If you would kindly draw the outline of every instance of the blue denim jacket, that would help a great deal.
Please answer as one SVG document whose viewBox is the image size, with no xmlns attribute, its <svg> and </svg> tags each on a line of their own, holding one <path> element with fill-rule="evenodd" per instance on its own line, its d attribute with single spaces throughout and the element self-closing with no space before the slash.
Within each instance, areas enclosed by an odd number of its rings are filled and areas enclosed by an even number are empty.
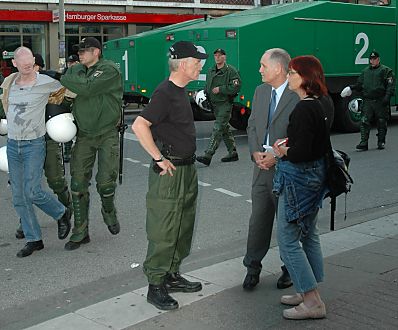
<svg viewBox="0 0 398 330">
<path fill-rule="evenodd" d="M 296 221 L 302 229 L 304 236 L 307 232 L 307 225 L 302 221 L 306 216 L 315 212 L 322 206 L 322 202 L 327 192 L 326 181 L 326 166 L 324 158 L 319 160 L 307 162 L 295 163 L 279 160 L 276 167 L 276 173 L 274 177 L 273 188 L 273 192 L 278 196 L 283 193 L 285 198 L 285 205 L 286 221 L 291 222 Z"/>
</svg>

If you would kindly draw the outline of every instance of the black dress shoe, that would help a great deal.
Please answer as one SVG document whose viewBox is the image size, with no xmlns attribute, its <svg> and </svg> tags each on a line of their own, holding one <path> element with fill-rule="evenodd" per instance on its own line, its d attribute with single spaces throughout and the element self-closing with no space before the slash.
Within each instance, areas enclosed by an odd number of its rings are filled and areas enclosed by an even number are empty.
<svg viewBox="0 0 398 330">
<path fill-rule="evenodd" d="M 72 214 L 71 210 L 68 208 L 67 207 L 64 214 L 58 221 L 58 238 L 62 240 L 63 239 L 65 239 L 68 235 L 70 231 L 71 227 L 71 223 L 70 221 Z"/>
<path fill-rule="evenodd" d="M 75 250 L 79 248 L 81 244 L 86 244 L 90 242 L 90 237 L 87 235 L 84 239 L 78 242 L 76 242 L 70 241 L 65 244 L 64 249 L 67 250 L 72 251 L 70 250 Z"/>
<path fill-rule="evenodd" d="M 44 247 L 42 240 L 38 240 L 40 241 L 28 242 L 26 243 L 24 247 L 17 253 L 17 257 L 21 258 L 26 257 L 30 255 L 35 251 L 37 251 L 43 249 Z"/>
<path fill-rule="evenodd" d="M 247 290 L 251 290 L 255 288 L 255 287 L 259 282 L 259 274 L 247 274 L 245 278 L 242 287 L 243 285 L 243 289 Z"/>
<path fill-rule="evenodd" d="M 286 267 L 284 266 L 281 267 L 282 271 L 282 274 L 278 280 L 277 283 L 277 288 L 279 289 L 283 289 L 288 288 L 293 285 L 288 271 Z"/>
<path fill-rule="evenodd" d="M 383 142 L 378 142 L 378 148 L 377 146 L 378 150 L 381 150 L 385 149 L 385 143 Z"/>
<path fill-rule="evenodd" d="M 196 161 L 197 161 L 207 166 L 209 166 L 211 162 L 211 158 L 209 158 L 205 156 L 198 156 L 197 158 L 196 156 Z"/>
<path fill-rule="evenodd" d="M 238 161 L 239 159 L 238 155 L 236 152 L 232 154 L 225 157 L 221 158 L 221 162 L 229 162 Z"/>
<path fill-rule="evenodd" d="M 187 293 L 196 292 L 202 290 L 202 284 L 199 282 L 193 282 L 189 281 L 181 276 L 178 272 L 174 273 L 170 273 L 166 275 L 165 282 L 165 286 L 168 292 L 183 292 Z"/>
<path fill-rule="evenodd" d="M 120 226 L 119 222 L 114 223 L 116 224 L 110 225 L 109 224 L 108 229 L 111 234 L 116 235 L 120 232 Z"/>
<path fill-rule="evenodd" d="M 178 302 L 174 299 L 168 294 L 167 290 L 163 284 L 159 285 L 153 285 L 149 284 L 148 288 L 147 301 L 153 305 L 157 308 L 161 310 L 173 310 L 178 308 L 179 307 Z"/>
</svg>

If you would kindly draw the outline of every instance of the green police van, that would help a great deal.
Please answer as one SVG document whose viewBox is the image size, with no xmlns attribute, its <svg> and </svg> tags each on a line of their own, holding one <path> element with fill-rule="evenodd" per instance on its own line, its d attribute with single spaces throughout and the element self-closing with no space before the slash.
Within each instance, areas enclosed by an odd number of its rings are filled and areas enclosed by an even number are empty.
<svg viewBox="0 0 398 330">
<path fill-rule="evenodd" d="M 344 87 L 355 82 L 359 74 L 369 62 L 369 54 L 375 48 L 380 54 L 382 63 L 397 71 L 397 19 L 396 0 L 385 0 L 377 2 L 376 0 L 344 0 L 344 2 L 328 1 L 295 2 L 254 8 L 214 19 L 200 19 L 170 26 L 133 36 L 107 42 L 104 47 L 104 56 L 115 61 L 120 67 L 125 81 L 124 88 L 126 102 L 147 103 L 157 85 L 169 75 L 166 58 L 167 50 L 177 40 L 190 40 L 203 51 L 211 55 L 216 48 L 222 48 L 226 50 L 228 62 L 238 69 L 242 79 L 242 87 L 234 102 L 233 113 L 230 124 L 235 128 L 244 129 L 251 111 L 251 99 L 257 85 L 262 84 L 259 72 L 259 60 L 266 49 L 277 47 L 286 49 L 292 57 L 300 55 L 313 55 L 319 58 L 324 67 L 329 92 L 334 104 L 334 128 L 343 132 L 353 132 L 359 129 L 358 117 L 353 115 L 348 110 L 348 104 L 351 98 L 340 98 L 340 92 Z M 198 80 L 190 83 L 187 88 L 191 95 L 204 88 L 207 70 L 214 62 L 211 56 L 204 63 L 203 71 Z M 212 114 L 198 107 L 192 98 L 192 109 L 197 120 L 207 120 L 213 118 Z M 395 96 L 391 101 L 392 105 L 396 104 Z"/>
</svg>

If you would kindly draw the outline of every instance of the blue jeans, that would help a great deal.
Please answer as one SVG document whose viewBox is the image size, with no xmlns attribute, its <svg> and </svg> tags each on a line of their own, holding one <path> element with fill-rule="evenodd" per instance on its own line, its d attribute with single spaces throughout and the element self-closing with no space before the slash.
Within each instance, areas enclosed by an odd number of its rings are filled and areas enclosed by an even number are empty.
<svg viewBox="0 0 398 330">
<path fill-rule="evenodd" d="M 308 225 L 308 233 L 304 236 L 302 233 L 302 228 L 295 222 L 289 222 L 286 220 L 284 196 L 284 190 L 279 197 L 278 203 L 277 224 L 277 237 L 281 258 L 288 270 L 295 288 L 298 293 L 305 293 L 317 288 L 317 283 L 322 282 L 324 277 L 323 266 L 323 259 L 317 225 L 317 218 L 318 210 L 311 214 L 307 215 L 305 220 Z"/>
<path fill-rule="evenodd" d="M 45 136 L 32 140 L 16 140 L 8 139 L 7 144 L 7 154 L 9 169 L 9 175 L 11 184 L 13 203 L 15 209 L 20 218 L 25 237 L 28 242 L 37 241 L 41 240 L 41 230 L 33 206 L 35 205 L 48 215 L 57 220 L 61 218 L 65 211 L 64 205 L 58 201 L 56 197 L 52 194 L 43 190 L 41 184 L 43 173 L 43 169 L 45 158 Z"/>
</svg>

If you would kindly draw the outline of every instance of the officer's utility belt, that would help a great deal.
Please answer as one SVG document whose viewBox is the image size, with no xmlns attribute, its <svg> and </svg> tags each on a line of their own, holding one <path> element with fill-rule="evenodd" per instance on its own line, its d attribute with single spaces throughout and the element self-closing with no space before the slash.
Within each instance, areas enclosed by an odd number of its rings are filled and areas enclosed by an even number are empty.
<svg viewBox="0 0 398 330">
<path fill-rule="evenodd" d="M 185 158 L 178 157 L 172 156 L 168 156 L 164 158 L 168 159 L 174 166 L 179 166 L 190 165 L 194 164 L 196 159 L 196 155 L 194 153 L 192 156 Z"/>
</svg>

